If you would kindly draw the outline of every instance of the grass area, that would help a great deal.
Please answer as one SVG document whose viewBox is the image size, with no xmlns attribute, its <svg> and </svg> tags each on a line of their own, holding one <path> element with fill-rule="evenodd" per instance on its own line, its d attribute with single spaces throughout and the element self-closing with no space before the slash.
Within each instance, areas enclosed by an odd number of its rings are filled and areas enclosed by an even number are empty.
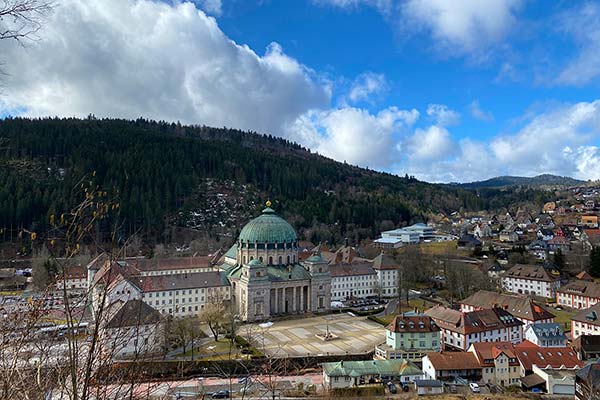
<svg viewBox="0 0 600 400">
<path fill-rule="evenodd" d="M 407 304 L 404 300 L 402 303 L 402 311 L 404 312 L 417 310 L 418 312 L 422 312 L 434 306 L 436 304 L 426 300 L 420 299 L 410 299 Z M 379 318 L 389 324 L 395 316 L 399 313 L 399 309 L 396 309 L 395 313 Z"/>
<path fill-rule="evenodd" d="M 570 330 L 570 322 L 572 317 L 576 314 L 577 314 L 577 311 L 575 311 L 557 310 L 553 308 L 548 308 L 548 309 L 551 313 L 555 315 L 555 322 L 562 324 L 560 325 L 568 324 Z"/>
<path fill-rule="evenodd" d="M 441 242 L 423 243 L 419 245 L 422 253 L 428 255 L 464 255 L 464 253 L 457 249 L 457 241 L 445 241 Z"/>
<path fill-rule="evenodd" d="M 201 346 L 195 347 L 193 351 L 193 355 L 214 355 L 225 352 L 229 353 L 231 345 L 230 341 L 227 339 L 220 339 L 218 342 L 211 341 Z M 184 353 L 179 354 L 179 356 L 192 356 L 192 348 Z M 232 354 L 237 352 L 237 347 L 234 343 L 232 350 Z"/>
</svg>

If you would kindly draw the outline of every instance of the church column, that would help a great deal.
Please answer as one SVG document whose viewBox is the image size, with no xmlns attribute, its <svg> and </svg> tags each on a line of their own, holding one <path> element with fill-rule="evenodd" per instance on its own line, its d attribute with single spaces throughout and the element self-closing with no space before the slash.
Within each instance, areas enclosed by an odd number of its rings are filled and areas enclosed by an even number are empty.
<svg viewBox="0 0 600 400">
<path fill-rule="evenodd" d="M 299 308 L 301 312 L 305 312 L 306 311 L 304 305 L 304 285 L 300 287 L 300 308 Z"/>
<path fill-rule="evenodd" d="M 275 290 L 274 309 L 274 314 L 278 314 L 279 313 L 278 304 L 278 288 L 273 289 Z"/>
<path fill-rule="evenodd" d="M 291 312 L 295 312 L 297 311 L 296 304 L 296 289 L 295 285 L 292 289 L 292 308 Z"/>
</svg>

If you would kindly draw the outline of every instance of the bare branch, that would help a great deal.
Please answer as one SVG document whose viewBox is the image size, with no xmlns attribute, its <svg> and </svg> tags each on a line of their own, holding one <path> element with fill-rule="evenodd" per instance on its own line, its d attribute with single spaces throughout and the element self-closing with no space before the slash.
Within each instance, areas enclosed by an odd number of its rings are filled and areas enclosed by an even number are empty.
<svg viewBox="0 0 600 400">
<path fill-rule="evenodd" d="M 41 29 L 43 18 L 49 14 L 53 9 L 55 5 L 54 1 L 42 0 L 0 0 L 0 39 L 13 39 L 20 43 L 25 39 L 35 39 L 35 34 Z"/>
</svg>

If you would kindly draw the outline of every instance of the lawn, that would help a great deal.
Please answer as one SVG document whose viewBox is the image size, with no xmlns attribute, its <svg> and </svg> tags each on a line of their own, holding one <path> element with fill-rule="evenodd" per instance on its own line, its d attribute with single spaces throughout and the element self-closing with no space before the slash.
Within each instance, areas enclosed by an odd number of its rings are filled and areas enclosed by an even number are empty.
<svg viewBox="0 0 600 400">
<path fill-rule="evenodd" d="M 457 248 L 457 241 L 445 241 L 441 242 L 423 243 L 419 245 L 422 253 L 428 255 L 464 255 L 464 252 L 461 253 Z"/>
<path fill-rule="evenodd" d="M 564 330 L 566 325 L 566 329 L 570 330 L 570 325 L 571 319 L 574 315 L 578 313 L 578 311 L 577 310 L 571 311 L 561 310 L 557 310 L 553 308 L 549 307 L 548 311 L 555 315 L 555 322 L 561 324 Z"/>
</svg>

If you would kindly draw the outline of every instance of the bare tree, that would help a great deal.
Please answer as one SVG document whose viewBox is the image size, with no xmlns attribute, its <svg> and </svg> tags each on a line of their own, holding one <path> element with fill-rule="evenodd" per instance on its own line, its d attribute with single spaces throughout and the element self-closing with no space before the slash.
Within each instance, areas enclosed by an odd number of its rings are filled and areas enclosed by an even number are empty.
<svg viewBox="0 0 600 400">
<path fill-rule="evenodd" d="M 43 0 L 0 0 L 0 39 L 12 39 L 20 42 L 25 39 L 35 39 L 35 34 L 41 29 L 43 18 L 53 9 L 54 5 L 53 1 Z"/>
<path fill-rule="evenodd" d="M 200 312 L 198 316 L 201 323 L 207 324 L 214 338 L 215 342 L 218 341 L 219 334 L 223 329 L 227 329 L 228 322 L 232 320 L 229 315 L 229 310 L 226 303 L 221 299 L 217 298 L 215 299 L 211 299 Z"/>
</svg>

